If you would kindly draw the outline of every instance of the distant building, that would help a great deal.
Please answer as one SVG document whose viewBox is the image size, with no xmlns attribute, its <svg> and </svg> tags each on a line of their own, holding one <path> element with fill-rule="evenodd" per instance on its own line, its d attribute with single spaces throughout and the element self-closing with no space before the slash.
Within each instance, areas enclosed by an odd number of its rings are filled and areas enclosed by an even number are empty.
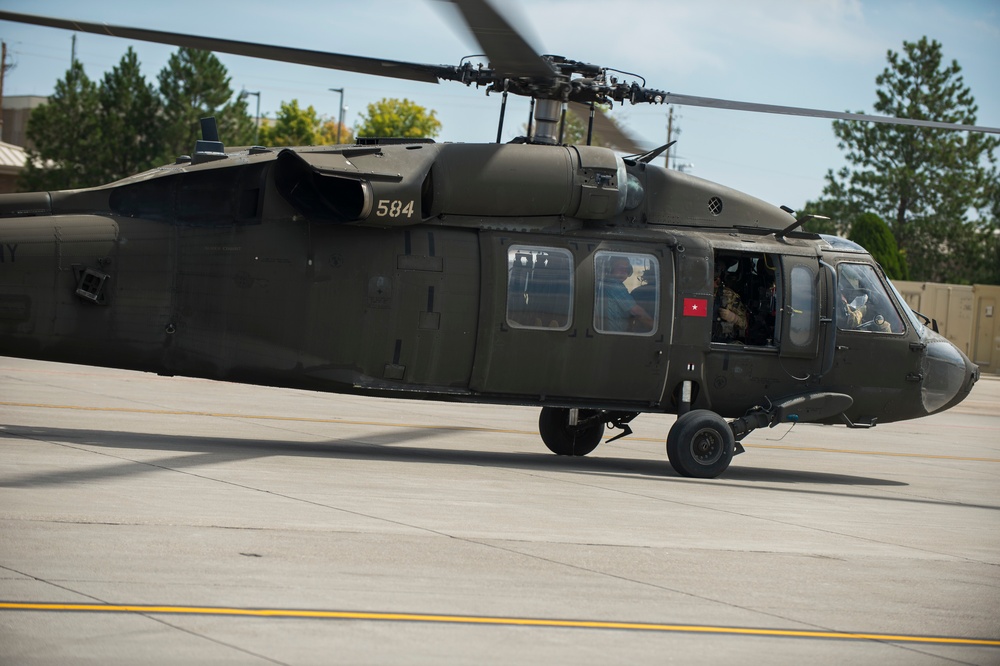
<svg viewBox="0 0 1000 666">
<path fill-rule="evenodd" d="M 911 308 L 937 321 L 940 333 L 951 341 L 979 366 L 982 372 L 1000 375 L 1000 285 L 958 285 L 901 281 L 893 282 Z"/>
<path fill-rule="evenodd" d="M 48 97 L 31 95 L 24 95 L 20 96 L 5 96 L 2 101 L 2 133 L 0 133 L 0 141 L 22 147 L 29 147 L 26 134 L 28 119 L 32 110 L 48 101 Z"/>
<path fill-rule="evenodd" d="M 16 186 L 16 181 L 26 162 L 26 150 L 22 147 L 4 142 L 0 142 L 0 193 L 9 193 L 17 191 Z"/>
<path fill-rule="evenodd" d="M 17 179 L 26 162 L 26 148 L 28 144 L 26 132 L 28 119 L 33 109 L 47 102 L 47 96 L 5 96 L 2 101 L 2 122 L 0 134 L 0 193 L 8 193 L 17 191 L 16 186 Z"/>
</svg>

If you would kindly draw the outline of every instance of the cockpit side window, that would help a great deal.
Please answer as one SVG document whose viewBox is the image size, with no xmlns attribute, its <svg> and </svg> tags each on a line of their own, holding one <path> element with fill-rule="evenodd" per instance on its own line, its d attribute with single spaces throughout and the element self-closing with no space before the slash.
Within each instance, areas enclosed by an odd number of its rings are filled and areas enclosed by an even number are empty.
<svg viewBox="0 0 1000 666">
<path fill-rule="evenodd" d="M 841 263 L 838 267 L 838 284 L 837 325 L 840 330 L 867 332 L 874 333 L 903 333 L 905 328 L 902 318 L 873 266 L 865 264 Z"/>
</svg>

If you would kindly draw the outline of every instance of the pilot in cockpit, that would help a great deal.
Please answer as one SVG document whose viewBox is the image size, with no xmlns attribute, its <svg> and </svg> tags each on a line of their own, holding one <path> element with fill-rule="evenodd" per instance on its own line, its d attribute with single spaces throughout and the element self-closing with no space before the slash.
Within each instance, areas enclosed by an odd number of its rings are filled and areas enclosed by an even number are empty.
<svg viewBox="0 0 1000 666">
<path fill-rule="evenodd" d="M 863 289 L 842 288 L 840 292 L 840 306 L 838 310 L 838 326 L 843 329 L 858 330 L 866 330 L 874 332 L 892 332 L 889 322 L 879 313 L 875 303 L 871 298 L 869 293 Z"/>
</svg>

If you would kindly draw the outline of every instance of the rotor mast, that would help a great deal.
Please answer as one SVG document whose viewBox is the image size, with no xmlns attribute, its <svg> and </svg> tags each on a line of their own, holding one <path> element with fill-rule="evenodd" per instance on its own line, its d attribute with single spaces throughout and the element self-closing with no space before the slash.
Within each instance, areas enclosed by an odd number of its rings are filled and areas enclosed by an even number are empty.
<svg viewBox="0 0 1000 666">
<path fill-rule="evenodd" d="M 543 144 L 554 145 L 559 142 L 559 130 L 562 113 L 562 101 L 550 99 L 538 99 L 535 104 L 534 115 L 534 127 L 533 142 Z"/>
</svg>

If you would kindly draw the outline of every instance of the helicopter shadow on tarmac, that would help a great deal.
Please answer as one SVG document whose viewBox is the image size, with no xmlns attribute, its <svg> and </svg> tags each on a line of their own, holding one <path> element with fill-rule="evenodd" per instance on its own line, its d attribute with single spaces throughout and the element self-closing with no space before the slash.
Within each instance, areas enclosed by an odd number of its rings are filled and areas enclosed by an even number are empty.
<svg viewBox="0 0 1000 666">
<path fill-rule="evenodd" d="M 743 487 L 796 493 L 859 497 L 871 497 L 864 493 L 794 487 L 790 484 L 811 484 L 818 486 L 880 487 L 909 485 L 900 481 L 823 472 L 745 467 L 731 467 L 722 478 L 713 481 L 675 477 L 666 460 L 647 460 L 596 456 L 574 458 L 541 453 L 528 453 L 413 446 L 415 441 L 467 434 L 461 431 L 414 428 L 322 442 L 290 442 L 271 439 L 236 438 L 28 426 L 0 426 L 0 437 L 67 446 L 109 457 L 113 462 L 76 469 L 10 475 L 0 479 L 0 488 L 22 488 L 108 481 L 168 471 L 196 474 L 194 470 L 216 464 L 279 456 L 298 456 L 330 459 L 379 461 L 389 463 L 478 466 L 614 477 L 629 476 L 659 477 L 666 481 Z M 879 496 L 874 499 L 923 504 L 949 504 L 953 502 L 920 498 Z M 160 451 L 164 456 L 142 459 L 133 453 L 139 451 Z M 783 487 L 757 485 L 774 483 L 787 484 Z M 1000 507 L 984 505 L 978 508 L 996 509 Z"/>
</svg>

